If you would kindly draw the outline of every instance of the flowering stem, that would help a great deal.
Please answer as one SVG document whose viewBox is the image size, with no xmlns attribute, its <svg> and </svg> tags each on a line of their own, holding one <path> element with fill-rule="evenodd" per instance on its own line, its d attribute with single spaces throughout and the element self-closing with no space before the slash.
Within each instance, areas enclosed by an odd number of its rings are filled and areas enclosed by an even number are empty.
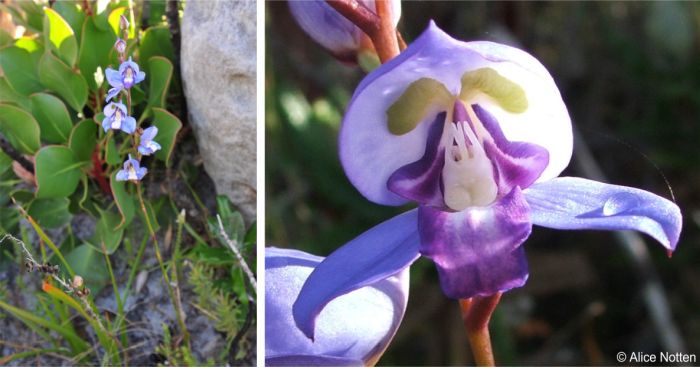
<svg viewBox="0 0 700 367">
<path fill-rule="evenodd" d="M 477 366 L 495 366 L 495 362 L 493 354 L 488 326 L 491 317 L 502 296 L 500 292 L 493 295 L 485 297 L 476 297 L 469 299 L 463 299 L 459 301 L 461 310 L 462 317 L 474 358 Z"/>
<path fill-rule="evenodd" d="M 395 29 L 392 23 L 390 5 L 388 0 L 376 0 L 375 3 L 377 14 L 368 9 L 364 4 L 357 0 L 327 0 L 328 4 L 357 26 L 370 37 L 382 63 L 387 62 L 399 54 L 399 47 Z"/>
</svg>

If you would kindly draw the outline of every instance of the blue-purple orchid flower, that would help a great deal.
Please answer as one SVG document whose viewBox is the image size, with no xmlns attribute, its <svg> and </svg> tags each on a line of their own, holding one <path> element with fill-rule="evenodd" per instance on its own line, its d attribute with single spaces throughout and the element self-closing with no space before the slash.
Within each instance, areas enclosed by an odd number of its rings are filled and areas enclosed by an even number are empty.
<svg viewBox="0 0 700 367">
<path fill-rule="evenodd" d="M 344 116 L 339 139 L 341 162 L 351 182 L 368 200 L 385 205 L 401 205 L 413 200 L 418 207 L 378 225 L 332 253 L 310 275 L 293 307 L 293 315 L 298 327 L 309 337 L 313 337 L 316 318 L 328 302 L 341 295 L 404 270 L 421 255 L 433 260 L 437 267 L 442 289 L 448 297 L 461 299 L 490 295 L 524 285 L 528 276 L 528 267 L 522 243 L 529 237 L 533 224 L 558 229 L 637 230 L 650 235 L 669 251 L 674 251 L 679 238 L 682 221 L 680 210 L 674 203 L 646 191 L 571 177 L 557 177 L 569 163 L 573 147 L 571 121 L 556 85 L 545 67 L 529 54 L 509 46 L 488 42 L 464 42 L 453 39 L 431 22 L 427 30 L 402 53 L 367 76 L 358 86 Z"/>
<path fill-rule="evenodd" d="M 265 366 L 311 366 L 328 365 L 357 366 L 374 365 L 386 348 L 401 323 L 407 303 L 409 279 L 408 269 L 385 279 L 379 279 L 375 282 L 333 300 L 318 316 L 315 340 L 311 341 L 295 326 L 291 310 L 292 304 L 308 276 L 324 258 L 294 250 L 271 248 L 265 248 L 265 288 L 266 338 L 265 342 L 266 356 Z"/>
<path fill-rule="evenodd" d="M 134 85 L 144 80 L 145 78 L 145 72 L 141 71 L 137 63 L 132 61 L 131 56 L 127 61 L 122 62 L 118 70 L 110 68 L 105 69 L 105 75 L 109 84 L 112 88 L 107 92 L 106 101 L 110 100 L 119 94 L 122 90 L 131 88 Z"/>
<path fill-rule="evenodd" d="M 161 145 L 153 140 L 158 132 L 158 127 L 152 126 L 143 131 L 141 135 L 139 144 L 138 148 L 138 152 L 142 155 L 150 155 L 161 149 Z"/>
<path fill-rule="evenodd" d="M 357 52 L 361 47 L 361 40 L 364 33 L 355 25 L 322 0 L 313 0 L 309 1 L 289 1 L 290 11 L 299 25 L 308 35 L 338 58 L 344 60 L 354 60 Z M 401 14 L 401 0 L 390 0 L 391 19 L 394 25 L 398 24 Z M 375 0 L 359 0 L 372 11 L 376 11 Z"/>
<path fill-rule="evenodd" d="M 136 126 L 136 120 L 132 117 L 127 115 L 127 108 L 124 104 L 117 102 L 111 102 L 104 107 L 103 112 L 105 116 L 101 125 L 106 133 L 109 129 L 120 130 L 128 134 L 134 133 Z"/>
<path fill-rule="evenodd" d="M 123 165 L 123 169 L 118 171 L 116 175 L 116 181 L 139 181 L 146 175 L 148 171 L 146 167 L 141 167 L 139 161 L 132 158 L 129 153 L 129 158 L 125 161 Z"/>
</svg>

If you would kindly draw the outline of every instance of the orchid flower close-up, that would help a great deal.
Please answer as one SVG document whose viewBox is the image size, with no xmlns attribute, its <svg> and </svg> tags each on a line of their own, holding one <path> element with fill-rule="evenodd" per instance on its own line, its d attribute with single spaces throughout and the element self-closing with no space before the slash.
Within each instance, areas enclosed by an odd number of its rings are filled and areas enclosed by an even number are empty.
<svg viewBox="0 0 700 367">
<path fill-rule="evenodd" d="M 144 132 L 141 135 L 139 144 L 138 148 L 138 152 L 143 155 L 150 155 L 161 149 L 161 145 L 153 140 L 158 133 L 158 129 L 156 126 L 152 126 L 142 131 Z"/>
<path fill-rule="evenodd" d="M 116 181 L 139 181 L 146 175 L 148 171 L 146 167 L 141 167 L 139 161 L 132 158 L 130 154 L 129 157 L 123 164 L 123 169 L 118 171 L 116 175 Z"/>
<path fill-rule="evenodd" d="M 107 92 L 106 101 L 108 101 L 116 96 L 122 89 L 129 89 L 134 85 L 139 83 L 145 79 L 145 72 L 141 71 L 137 63 L 132 61 L 130 56 L 129 59 L 121 63 L 118 70 L 107 68 L 105 71 L 105 75 L 108 82 L 112 88 Z"/>
<path fill-rule="evenodd" d="M 318 314 L 335 298 L 404 270 L 422 255 L 431 259 L 437 267 L 442 290 L 450 298 L 462 299 L 491 295 L 525 285 L 529 273 L 523 245 L 534 225 L 562 229 L 636 230 L 650 235 L 670 252 L 674 250 L 679 238 L 682 220 L 679 208 L 672 202 L 646 191 L 573 177 L 558 177 L 570 162 L 573 146 L 571 120 L 558 89 L 549 73 L 539 61 L 519 49 L 491 42 L 464 42 L 453 39 L 431 22 L 427 30 L 398 56 L 369 74 L 358 86 L 344 115 L 339 138 L 341 162 L 348 178 L 364 197 L 376 203 L 396 206 L 415 201 L 418 207 L 376 226 L 338 249 L 317 266 L 304 285 L 293 307 L 294 318 L 299 328 L 309 337 L 313 337 Z"/>
<path fill-rule="evenodd" d="M 363 39 L 364 33 L 355 25 L 334 9 L 325 1 L 290 1 L 289 6 L 292 14 L 299 25 L 314 40 L 341 60 L 354 60 L 358 51 L 364 47 L 368 47 L 370 45 L 363 45 Z M 396 26 L 401 16 L 401 1 L 393 0 L 389 2 L 392 24 Z M 360 3 L 366 7 L 368 11 L 376 12 L 375 0 L 361 0 Z"/>
<path fill-rule="evenodd" d="M 392 339 L 402 320 L 408 299 L 408 269 L 397 274 L 376 281 L 332 301 L 318 317 L 316 335 L 313 342 L 295 327 L 291 311 L 292 305 L 308 275 L 324 258 L 299 251 L 275 248 L 265 248 L 266 293 L 265 308 L 266 315 L 265 334 L 266 366 L 293 366 L 332 365 L 355 366 L 374 365 Z"/>
<path fill-rule="evenodd" d="M 105 132 L 111 129 L 116 130 L 121 130 L 128 134 L 134 133 L 136 126 L 136 120 L 132 117 L 127 115 L 127 108 L 123 103 L 115 102 L 111 102 L 104 107 L 103 112 L 105 116 L 102 123 L 102 126 Z"/>
</svg>

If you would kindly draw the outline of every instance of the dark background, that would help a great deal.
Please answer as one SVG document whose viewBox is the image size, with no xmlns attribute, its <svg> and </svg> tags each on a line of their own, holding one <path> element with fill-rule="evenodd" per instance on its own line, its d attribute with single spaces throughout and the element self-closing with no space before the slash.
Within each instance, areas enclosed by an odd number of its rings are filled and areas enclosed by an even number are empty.
<svg viewBox="0 0 700 367">
<path fill-rule="evenodd" d="M 549 70 L 558 85 L 575 124 L 610 183 L 639 187 L 670 199 L 671 188 L 684 215 L 684 227 L 678 249 L 670 260 L 663 248 L 644 235 L 651 262 L 640 267 L 611 232 L 587 231 L 555 231 L 536 227 L 526 245 L 531 275 L 525 287 L 505 293 L 491 326 L 497 364 L 616 364 L 616 353 L 675 351 L 671 347 L 700 355 L 700 250 L 698 245 L 700 162 L 700 49 L 700 3 L 556 2 L 488 2 L 404 2 L 399 29 L 408 43 L 417 37 L 432 19 L 449 34 L 461 40 L 492 40 L 514 44 L 536 56 Z M 359 69 L 338 63 L 300 30 L 289 14 L 285 2 L 266 3 L 266 233 L 268 245 L 297 248 L 323 256 L 373 226 L 411 207 L 393 208 L 371 204 L 349 184 L 339 163 L 336 146 L 340 119 L 354 88 L 365 74 Z M 457 304 L 441 294 L 434 265 L 422 258 L 411 268 L 411 293 L 404 321 L 379 365 L 460 365 L 472 363 Z M 664 303 L 670 307 L 672 324 L 654 324 L 649 309 L 663 309 Z M 587 176 L 577 160 L 592 161 L 577 153 L 564 175 Z M 664 296 L 649 307 L 643 294 L 659 283 Z M 681 334 L 680 344 L 661 337 L 675 327 Z"/>
</svg>

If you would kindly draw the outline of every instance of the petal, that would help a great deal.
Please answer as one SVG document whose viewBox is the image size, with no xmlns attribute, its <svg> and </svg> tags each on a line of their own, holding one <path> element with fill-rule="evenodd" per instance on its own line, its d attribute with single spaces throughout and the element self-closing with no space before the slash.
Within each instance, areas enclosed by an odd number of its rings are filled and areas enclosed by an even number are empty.
<svg viewBox="0 0 700 367">
<path fill-rule="evenodd" d="M 102 125 L 103 128 L 106 133 L 110 128 L 111 126 L 111 122 L 109 117 L 105 117 L 103 120 Z"/>
<path fill-rule="evenodd" d="M 117 87 L 109 89 L 105 99 L 106 102 L 111 100 L 116 96 L 117 96 L 122 89 Z"/>
<path fill-rule="evenodd" d="M 105 71 L 105 75 L 109 84 L 113 87 L 116 88 L 122 88 L 123 86 L 121 72 L 108 67 Z"/>
<path fill-rule="evenodd" d="M 346 294 L 331 301 L 320 314 L 317 319 L 315 340 L 311 341 L 296 327 L 292 314 L 292 305 L 307 278 L 324 259 L 300 251 L 271 248 L 265 248 L 265 320 L 265 333 L 266 365 L 292 365 L 299 366 L 328 365 L 363 365 L 367 362 L 376 358 L 386 347 L 398 328 L 405 310 L 408 294 L 408 269 L 397 274 Z"/>
<path fill-rule="evenodd" d="M 426 205 L 441 207 L 445 206 L 441 185 L 441 180 L 442 170 L 445 163 L 444 146 L 440 146 L 444 125 L 445 113 L 440 113 L 430 127 L 425 153 L 420 160 L 406 165 L 400 168 L 390 176 L 387 186 L 393 192 L 407 199 Z"/>
<path fill-rule="evenodd" d="M 127 181 L 128 179 L 128 172 L 125 170 L 119 170 L 116 175 L 116 180 L 119 181 Z"/>
<path fill-rule="evenodd" d="M 134 84 L 138 83 L 144 80 L 146 75 L 145 72 L 141 71 L 139 71 L 136 75 L 135 79 Z"/>
<path fill-rule="evenodd" d="M 121 130 L 128 134 L 133 134 L 136 128 L 136 121 L 133 117 L 129 116 L 128 116 L 123 119 L 121 127 Z"/>
<path fill-rule="evenodd" d="M 547 150 L 535 144 L 523 142 L 511 142 L 506 139 L 497 120 L 479 104 L 471 105 L 476 115 L 490 135 L 493 141 L 485 141 L 484 146 L 486 153 L 494 165 L 500 195 L 510 192 L 515 187 L 526 188 L 533 184 L 540 176 L 549 162 L 549 155 Z"/>
<path fill-rule="evenodd" d="M 146 175 L 148 171 L 146 167 L 139 167 L 141 168 L 137 168 L 137 173 L 136 173 L 138 180 L 140 180 Z"/>
<path fill-rule="evenodd" d="M 432 78 L 445 85 L 448 91 L 456 96 L 460 93 L 462 76 L 469 71 L 488 67 L 522 87 L 528 99 L 528 107 L 525 112 L 517 114 L 507 112 L 484 95 L 476 93 L 473 101 L 465 101 L 485 106 L 498 120 L 507 140 L 533 143 L 545 148 L 552 158 L 541 177 L 554 177 L 566 167 L 571 156 L 572 140 L 570 119 L 558 90 L 551 77 L 540 63 L 527 53 L 508 46 L 484 42 L 465 43 L 451 38 L 431 22 L 427 30 L 398 56 L 370 73 L 358 86 L 345 114 L 339 137 L 341 161 L 350 181 L 368 200 L 387 205 L 402 205 L 406 200 L 388 189 L 386 184 L 390 176 L 401 167 L 419 160 L 424 154 L 431 124 L 436 115 L 429 115 L 411 131 L 402 135 L 393 135 L 388 129 L 386 112 L 410 85 L 420 78 Z"/>
<path fill-rule="evenodd" d="M 528 278 L 528 268 L 522 244 L 530 234 L 532 226 L 529 216 L 529 209 L 519 188 L 514 190 L 489 207 L 477 207 L 458 212 L 447 212 L 428 207 L 421 206 L 419 210 L 419 229 L 421 240 L 421 254 L 433 260 L 437 267 L 443 292 L 449 297 L 459 299 L 489 295 L 523 285 Z"/>
<path fill-rule="evenodd" d="M 158 132 L 158 128 L 156 126 L 152 126 L 144 130 L 141 136 L 141 140 L 142 142 L 146 141 L 146 142 L 150 141 L 154 139 Z"/>
<path fill-rule="evenodd" d="M 679 207 L 673 202 L 641 189 L 612 185 L 576 177 L 560 177 L 549 181 L 536 184 L 524 191 L 526 199 L 532 210 L 532 220 L 534 224 L 546 227 L 560 229 L 594 229 L 617 230 L 635 230 L 643 232 L 653 237 L 669 250 L 674 250 L 678 242 L 682 225 L 682 217 Z"/>
<path fill-rule="evenodd" d="M 369 285 L 399 272 L 408 266 L 418 258 L 417 210 L 415 209 L 395 217 L 376 226 L 354 239 L 328 256 L 310 275 L 293 306 L 293 313 L 296 324 L 309 338 L 313 338 L 317 316 L 330 301 L 353 290 Z"/>
</svg>

